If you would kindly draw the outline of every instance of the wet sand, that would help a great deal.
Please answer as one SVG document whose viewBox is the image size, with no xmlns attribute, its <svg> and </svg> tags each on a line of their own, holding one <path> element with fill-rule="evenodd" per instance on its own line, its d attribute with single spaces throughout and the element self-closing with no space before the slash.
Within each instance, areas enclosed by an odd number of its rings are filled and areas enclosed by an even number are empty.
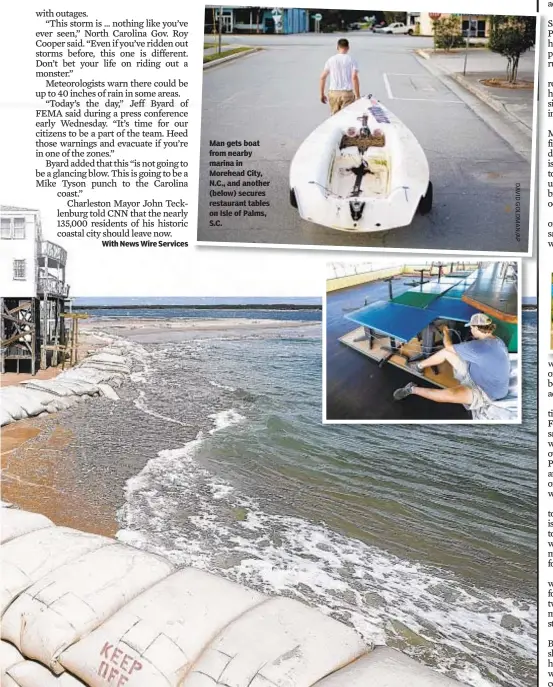
<svg viewBox="0 0 553 687">
<path fill-rule="evenodd" d="M 73 457 L 67 449 L 72 437 L 71 433 L 63 427 L 63 412 L 41 418 L 30 418 L 12 423 L 1 428 L 1 498 L 23 509 L 42 513 L 58 524 L 112 537 L 117 532 L 116 513 L 106 513 L 104 505 L 101 510 L 91 500 L 85 484 L 80 485 L 71 479 Z M 1 386 L 11 386 L 30 379 L 53 379 L 62 371 L 61 366 L 38 371 L 34 378 L 29 374 L 6 373 L 0 376 Z M 104 339 L 84 333 L 79 348 L 79 359 L 83 359 L 88 351 L 107 345 Z"/>
<path fill-rule="evenodd" d="M 113 336 L 117 336 L 138 342 L 155 342 L 162 331 L 163 341 L 184 341 L 199 337 L 203 338 L 222 335 L 235 337 L 252 336 L 261 336 L 273 334 L 278 329 L 282 335 L 302 335 L 307 332 L 312 332 L 313 327 L 321 327 L 320 321 L 293 321 L 262 319 L 232 318 L 177 318 L 163 319 L 117 318 L 108 317 L 87 320 L 82 326 L 82 330 L 89 335 L 99 332 Z"/>
</svg>

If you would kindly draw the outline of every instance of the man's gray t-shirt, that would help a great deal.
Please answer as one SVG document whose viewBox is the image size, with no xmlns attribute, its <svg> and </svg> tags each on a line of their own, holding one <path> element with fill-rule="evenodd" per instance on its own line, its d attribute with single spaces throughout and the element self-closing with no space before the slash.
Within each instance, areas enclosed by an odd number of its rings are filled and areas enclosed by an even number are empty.
<svg viewBox="0 0 553 687">
<path fill-rule="evenodd" d="M 349 54 L 341 53 L 337 53 L 327 60 L 323 69 L 329 73 L 329 91 L 348 91 L 353 90 L 353 74 L 358 72 L 358 66 L 355 60 Z"/>
<path fill-rule="evenodd" d="M 452 345 L 455 351 L 468 365 L 469 374 L 473 381 L 493 400 L 498 400 L 508 395 L 510 371 L 510 365 L 508 349 L 503 341 L 496 337 L 484 339 L 476 339 L 468 342 Z"/>
</svg>

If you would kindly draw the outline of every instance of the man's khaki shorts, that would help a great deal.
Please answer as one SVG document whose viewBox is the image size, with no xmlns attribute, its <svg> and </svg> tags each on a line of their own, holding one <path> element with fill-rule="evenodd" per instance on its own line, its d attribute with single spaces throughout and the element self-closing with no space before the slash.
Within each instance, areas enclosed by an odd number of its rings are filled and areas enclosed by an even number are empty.
<svg viewBox="0 0 553 687">
<path fill-rule="evenodd" d="M 355 101 L 355 96 L 354 92 L 350 90 L 345 91 L 329 91 L 328 95 L 328 99 L 332 115 L 349 105 Z"/>
<path fill-rule="evenodd" d="M 461 385 L 469 388 L 472 392 L 472 401 L 470 405 L 465 405 L 465 409 L 472 411 L 486 411 L 489 407 L 493 405 L 493 401 L 489 397 L 474 381 L 470 376 L 468 369 L 468 364 L 462 359 L 460 357 L 458 362 L 453 369 L 455 379 L 460 382 Z"/>
</svg>

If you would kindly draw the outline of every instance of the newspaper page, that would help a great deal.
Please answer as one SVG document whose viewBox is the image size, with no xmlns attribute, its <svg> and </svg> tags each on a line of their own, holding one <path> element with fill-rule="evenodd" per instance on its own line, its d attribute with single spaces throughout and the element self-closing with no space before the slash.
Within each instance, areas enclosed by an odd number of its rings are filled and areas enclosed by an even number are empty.
<svg viewBox="0 0 553 687">
<path fill-rule="evenodd" d="M 553 124 L 553 12 L 549 4 L 463 0 L 416 4 L 405 0 L 397 11 L 327 1 L 316 7 L 190 4 L 30 1 L 1 8 L 0 47 L 1 575 L 0 684 L 4 687 L 369 687 L 524 687 L 553 685 L 553 310 Z M 538 424 L 542 446 L 541 500 L 538 496 Z"/>
</svg>

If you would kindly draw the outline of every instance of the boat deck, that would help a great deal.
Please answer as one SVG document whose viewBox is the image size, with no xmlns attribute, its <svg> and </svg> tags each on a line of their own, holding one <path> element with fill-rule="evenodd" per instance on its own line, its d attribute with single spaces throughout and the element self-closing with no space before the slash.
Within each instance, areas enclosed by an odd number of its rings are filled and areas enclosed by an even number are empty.
<svg viewBox="0 0 553 687">
<path fill-rule="evenodd" d="M 362 326 L 339 338 L 339 341 L 378 363 L 386 360 L 386 364 L 391 364 L 399 368 L 404 369 L 413 375 L 442 388 L 450 388 L 460 383 L 454 378 L 452 368 L 448 363 L 444 363 L 438 367 L 438 374 L 431 368 L 425 369 L 421 375 L 411 368 L 407 368 L 407 361 L 403 354 L 409 358 L 422 352 L 420 343 L 417 338 L 413 338 L 399 346 L 399 353 L 388 358 L 390 352 L 388 348 L 391 344 L 391 337 L 385 337 L 374 339 L 371 347 Z"/>
</svg>

